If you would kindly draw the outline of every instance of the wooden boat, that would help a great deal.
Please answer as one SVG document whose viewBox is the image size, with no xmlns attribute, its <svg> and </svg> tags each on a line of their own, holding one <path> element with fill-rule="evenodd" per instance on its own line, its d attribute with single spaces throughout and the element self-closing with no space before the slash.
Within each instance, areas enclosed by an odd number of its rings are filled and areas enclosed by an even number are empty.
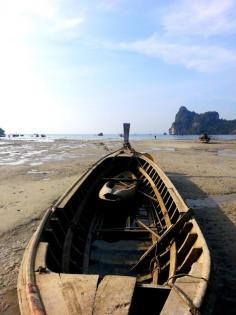
<svg viewBox="0 0 236 315">
<path fill-rule="evenodd" d="M 211 139 L 205 131 L 201 136 L 200 134 L 199 140 L 203 143 L 209 143 Z"/>
<path fill-rule="evenodd" d="M 198 314 L 204 307 L 206 293 L 210 274 L 210 254 L 202 233 L 191 211 L 160 167 L 147 155 L 132 150 L 126 136 L 124 147 L 102 158 L 75 183 L 54 205 L 47 210 L 37 230 L 30 240 L 23 257 L 18 280 L 18 296 L 21 314 L 49 315 L 68 314 L 99 315 L 119 314 L 123 315 L 150 314 Z M 117 178 L 117 175 L 126 171 L 131 172 L 136 176 L 137 188 L 134 197 L 115 204 L 99 198 L 99 192 L 108 178 Z"/>
</svg>

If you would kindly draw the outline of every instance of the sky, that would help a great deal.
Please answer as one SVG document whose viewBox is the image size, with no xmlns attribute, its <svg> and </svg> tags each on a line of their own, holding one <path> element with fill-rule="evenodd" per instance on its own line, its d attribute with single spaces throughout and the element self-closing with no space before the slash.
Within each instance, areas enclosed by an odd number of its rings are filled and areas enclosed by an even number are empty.
<svg viewBox="0 0 236 315">
<path fill-rule="evenodd" d="M 168 131 L 180 106 L 185 106 L 189 109 L 198 113 L 216 110 L 223 119 L 236 119 L 236 0 L 164 0 L 82 0 L 0 0 L 0 126 L 8 133 L 16 132 L 23 133 L 121 133 L 123 122 L 131 122 L 131 133 L 160 133 Z"/>
</svg>

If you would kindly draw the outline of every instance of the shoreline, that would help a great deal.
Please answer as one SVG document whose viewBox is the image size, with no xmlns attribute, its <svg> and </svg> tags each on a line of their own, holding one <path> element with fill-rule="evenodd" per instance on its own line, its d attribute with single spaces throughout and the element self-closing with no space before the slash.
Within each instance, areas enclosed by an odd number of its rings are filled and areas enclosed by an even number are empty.
<svg viewBox="0 0 236 315">
<path fill-rule="evenodd" d="M 100 141 L 58 140 L 51 142 L 24 142 L 23 148 L 17 139 L 15 144 L 11 142 L 7 152 L 7 145 L 0 146 L 0 188 L 2 197 L 0 203 L 0 215 L 2 219 L 0 223 L 0 257 L 3 267 L 0 271 L 0 313 L 12 315 L 18 312 L 16 296 L 16 279 L 23 252 L 26 245 L 47 208 L 64 193 L 82 173 L 101 157 L 121 147 L 121 141 Z M 195 140 L 130 140 L 134 148 L 138 151 L 150 153 L 174 184 L 181 195 L 193 209 L 197 220 L 205 236 L 211 251 L 214 263 L 219 271 L 218 284 L 221 294 L 218 299 L 218 310 L 215 314 L 220 314 L 220 310 L 227 309 L 229 315 L 236 306 L 236 290 L 234 286 L 236 278 L 236 272 L 234 267 L 236 262 L 236 174 L 236 140 L 222 141 L 213 142 L 209 144 L 202 144 Z M 8 162 L 23 160 L 21 164 L 1 164 L 3 157 L 6 159 L 11 158 Z"/>
</svg>

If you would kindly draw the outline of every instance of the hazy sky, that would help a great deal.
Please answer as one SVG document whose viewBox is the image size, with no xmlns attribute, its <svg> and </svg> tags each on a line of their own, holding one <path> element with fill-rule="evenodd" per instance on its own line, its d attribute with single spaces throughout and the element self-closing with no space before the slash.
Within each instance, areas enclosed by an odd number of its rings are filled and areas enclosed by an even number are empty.
<svg viewBox="0 0 236 315">
<path fill-rule="evenodd" d="M 217 110 L 222 118 L 231 119 L 236 118 L 236 0 L 188 0 L 169 1 L 165 0 L 83 0 L 0 0 L 0 125 L 7 133 L 14 132 L 30 133 L 34 132 L 55 133 L 96 133 L 102 131 L 106 133 L 120 133 L 122 122 L 132 122 L 131 132 L 160 132 L 167 131 L 173 121 L 178 108 L 182 105 L 197 112 Z"/>
</svg>

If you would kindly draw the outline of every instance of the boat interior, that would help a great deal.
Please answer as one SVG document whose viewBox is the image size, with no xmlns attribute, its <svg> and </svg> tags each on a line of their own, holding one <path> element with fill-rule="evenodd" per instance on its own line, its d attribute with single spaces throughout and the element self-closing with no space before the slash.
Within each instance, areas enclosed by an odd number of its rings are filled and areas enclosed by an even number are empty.
<svg viewBox="0 0 236 315">
<path fill-rule="evenodd" d="M 158 169 L 152 161 L 142 155 L 134 154 L 130 157 L 125 154 L 106 158 L 82 178 L 77 190 L 67 196 L 50 215 L 44 227 L 40 241 L 48 244 L 46 259 L 46 266 L 51 272 L 70 274 L 84 274 L 99 275 L 99 282 L 107 275 L 131 276 L 136 278 L 136 284 L 129 314 L 157 314 L 162 308 L 170 292 L 169 282 L 175 280 L 176 275 L 189 274 L 194 263 L 201 261 L 203 250 L 199 234 L 191 217 L 191 211 L 187 207 L 162 171 Z M 116 183 L 118 174 L 127 171 L 134 173 L 134 179 L 127 179 L 126 184 L 130 181 L 136 181 L 137 183 L 134 195 L 124 200 L 114 201 L 100 200 L 99 191 L 108 180 Z"/>
</svg>

